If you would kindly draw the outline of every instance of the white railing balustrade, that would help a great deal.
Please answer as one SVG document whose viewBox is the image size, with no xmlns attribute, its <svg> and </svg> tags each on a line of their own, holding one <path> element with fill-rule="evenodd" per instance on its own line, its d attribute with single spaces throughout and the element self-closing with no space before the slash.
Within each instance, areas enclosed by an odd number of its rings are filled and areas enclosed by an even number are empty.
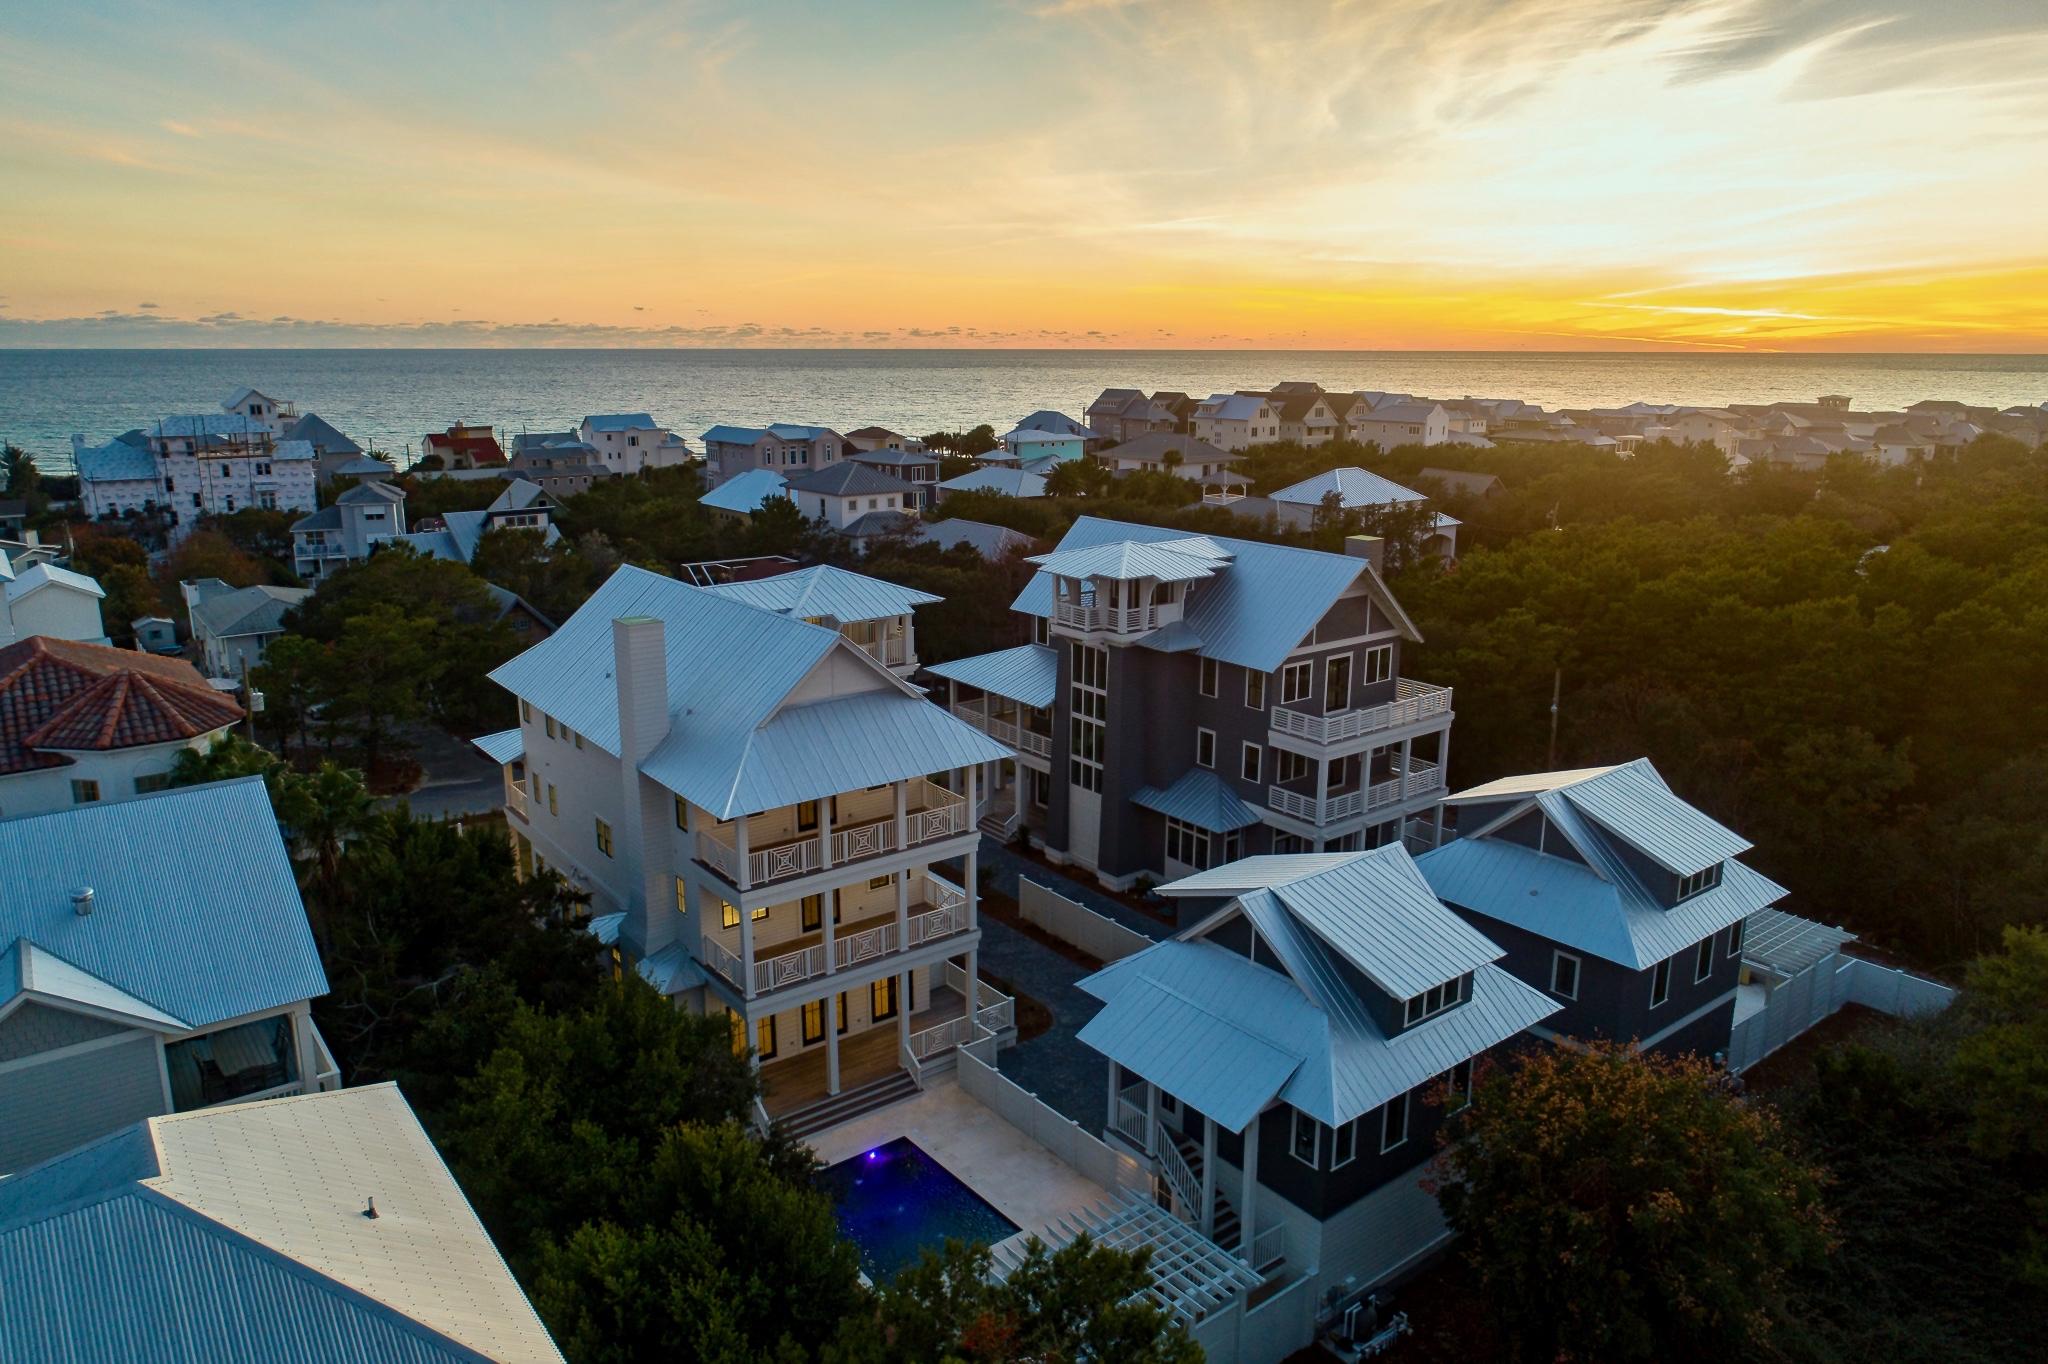
<svg viewBox="0 0 2048 1364">
<path fill-rule="evenodd" d="M 910 785 L 905 795 L 913 808 L 906 812 L 907 847 L 966 833 L 973 825 L 963 797 L 922 778 Z M 746 861 L 749 886 L 759 886 L 823 870 L 820 836 L 814 834 L 768 847 L 750 849 Z M 833 830 L 830 840 L 832 862 L 836 865 L 898 852 L 894 816 Z M 697 831 L 697 858 L 737 885 L 741 863 L 734 845 L 707 828 Z"/>
<path fill-rule="evenodd" d="M 1200 1185 L 1178 1149 L 1170 1138 L 1163 1132 L 1154 1152 L 1177 1205 L 1174 1210 L 1182 1219 L 1196 1225 L 1201 1223 L 1201 1208 Z"/>
<path fill-rule="evenodd" d="M 1286 1262 L 1288 1249 L 1285 1223 L 1277 1223 L 1255 1234 L 1252 1241 L 1250 1254 L 1246 1261 L 1254 1270 L 1263 1273 Z"/>
<path fill-rule="evenodd" d="M 976 1033 L 976 1023 L 971 1017 L 961 1016 L 913 1034 L 910 1038 L 910 1052 L 920 1061 L 928 1060 L 933 1056 L 973 1040 Z"/>
<path fill-rule="evenodd" d="M 736 884 L 738 879 L 738 860 L 736 852 L 732 846 L 713 837 L 706 831 L 700 830 L 696 838 L 698 859 Z"/>
<path fill-rule="evenodd" d="M 338 1065 L 321 1032 L 309 1020 L 307 1024 L 316 1053 L 316 1069 L 314 1077 L 314 1089 L 321 1093 L 341 1088 Z"/>
<path fill-rule="evenodd" d="M 702 939 L 701 961 L 735 986 L 743 987 L 745 981 L 744 964 L 740 955 L 727 948 L 716 938 L 707 936 Z"/>
<path fill-rule="evenodd" d="M 937 875 L 928 872 L 923 875 L 923 901 L 936 909 L 951 910 L 964 909 L 967 897 L 963 888 Z"/>
<path fill-rule="evenodd" d="M 835 940 L 835 967 L 843 968 L 885 956 L 895 949 L 895 924 L 884 924 Z"/>
<path fill-rule="evenodd" d="M 1275 705 L 1270 714 L 1270 728 L 1277 733 L 1317 743 L 1335 743 L 1417 722 L 1451 711 L 1454 690 L 1403 678 L 1398 680 L 1395 700 L 1377 705 L 1322 716 Z"/>
<path fill-rule="evenodd" d="M 764 992 L 803 982 L 823 974 L 825 969 L 825 953 L 821 944 L 755 962 L 755 987 L 757 992 Z"/>
<path fill-rule="evenodd" d="M 940 938 L 948 937 L 965 929 L 964 899 L 961 905 L 934 909 L 908 917 L 906 946 L 915 947 Z"/>
<path fill-rule="evenodd" d="M 1050 757 L 1052 740 L 1049 735 L 1037 733 L 1028 729 L 1020 729 L 1017 739 L 1013 746 L 1023 752 L 1046 758 Z"/>
<path fill-rule="evenodd" d="M 1152 1150 L 1151 1120 L 1146 1106 L 1119 1096 L 1112 1117 L 1112 1126 L 1139 1150 L 1149 1154 Z"/>
<path fill-rule="evenodd" d="M 924 1086 L 922 1065 L 907 1043 L 899 1043 L 899 1063 L 904 1071 L 910 1074 L 918 1089 L 922 1090 Z"/>
<path fill-rule="evenodd" d="M 749 867 L 753 885 L 800 875 L 818 869 L 820 864 L 818 844 L 815 838 L 806 839 L 749 853 Z"/>
<path fill-rule="evenodd" d="M 945 804 L 922 810 L 910 812 L 907 816 L 909 845 L 914 846 L 959 834 L 971 827 L 972 822 L 964 797 L 957 797 Z"/>
<path fill-rule="evenodd" d="M 991 1033 L 1002 1032 L 1014 1027 L 1014 1000 L 1005 996 L 999 996 L 999 1002 L 982 1007 L 976 1014 L 976 1021 L 980 1027 Z"/>
<path fill-rule="evenodd" d="M 894 850 L 894 821 L 886 821 L 835 831 L 832 838 L 834 863 L 840 863 L 878 855 Z"/>
<path fill-rule="evenodd" d="M 523 785 L 508 780 L 505 785 L 505 803 L 508 810 L 523 820 L 529 820 L 528 795 Z"/>
<path fill-rule="evenodd" d="M 1392 776 L 1359 790 L 1329 794 L 1319 800 L 1312 794 L 1292 792 L 1278 786 L 1269 786 L 1268 803 L 1271 809 L 1314 824 L 1331 823 L 1438 791 L 1444 787 L 1443 773 L 1437 764 L 1411 759 L 1408 770 L 1403 774 L 1397 758 Z"/>
</svg>

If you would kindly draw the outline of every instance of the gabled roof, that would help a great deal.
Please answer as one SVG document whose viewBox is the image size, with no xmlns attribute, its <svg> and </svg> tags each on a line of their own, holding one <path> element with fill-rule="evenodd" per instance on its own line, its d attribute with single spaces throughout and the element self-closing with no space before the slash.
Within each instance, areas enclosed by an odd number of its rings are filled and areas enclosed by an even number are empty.
<svg viewBox="0 0 2048 1364">
<path fill-rule="evenodd" d="M 522 477 L 514 477 L 508 482 L 506 487 L 485 509 L 487 513 L 514 512 L 539 507 L 552 510 L 555 506 L 554 500 L 537 484 Z"/>
<path fill-rule="evenodd" d="M 835 434 L 830 428 L 800 424 L 776 422 L 760 428 L 718 424 L 701 434 L 700 439 L 708 443 L 713 442 L 752 445 L 767 437 L 785 441 L 804 442 Z"/>
<path fill-rule="evenodd" d="M 364 454 L 363 448 L 358 444 L 313 412 L 307 412 L 295 420 L 284 432 L 283 439 L 308 442 L 325 455 Z M 350 472 L 346 467 L 339 472 Z"/>
<path fill-rule="evenodd" d="M 25 1288 L 0 1300 L 0 1354 L 21 1359 L 73 1358 L 245 1362 L 300 1358 L 379 1364 L 385 1361 L 560 1361 L 559 1352 L 395 1085 L 386 1084 L 227 1106 L 145 1120 L 0 1183 L 0 1279 Z M 366 1198 L 375 1200 L 377 1217 L 364 1216 Z"/>
<path fill-rule="evenodd" d="M 635 430 L 659 429 L 650 413 L 630 413 L 590 415 L 585 417 L 582 424 L 596 431 L 617 433 Z"/>
<path fill-rule="evenodd" d="M 1499 952 L 1410 882 L 1405 850 L 1392 846 L 1247 894 L 1222 913 L 1168 941 L 1114 963 L 1079 983 L 1106 1005 L 1081 1031 L 1080 1040 L 1143 1075 L 1232 1130 L 1240 1130 L 1266 1105 L 1279 1099 L 1330 1125 L 1345 1123 L 1496 1045 L 1557 1010 L 1557 1005 L 1490 962 Z M 1403 981 L 1440 968 L 1446 981 L 1475 958 L 1470 999 L 1390 1038 L 1381 1031 L 1355 982 L 1359 959 Z M 1240 913 L 1283 966 L 1276 970 L 1203 939 L 1207 932 Z"/>
<path fill-rule="evenodd" d="M 12 576 L 4 589 L 8 603 L 14 603 L 45 587 L 57 587 L 83 593 L 97 599 L 104 599 L 105 592 L 97 580 L 86 575 L 45 563 L 38 563 Z"/>
<path fill-rule="evenodd" d="M 293 522 L 289 529 L 293 534 L 308 533 L 318 531 L 339 531 L 342 527 L 342 518 L 337 504 L 329 504 Z"/>
<path fill-rule="evenodd" d="M 943 598 L 826 564 L 758 579 L 721 584 L 705 590 L 799 619 L 846 623 L 887 618 L 911 613 L 916 606 L 939 603 Z"/>
<path fill-rule="evenodd" d="M 831 464 L 821 469 L 786 478 L 787 490 L 834 496 L 863 496 L 892 494 L 907 495 L 914 492 L 912 485 L 868 464 L 847 460 Z"/>
<path fill-rule="evenodd" d="M 33 636 L 0 649 L 0 775 L 68 765 L 70 759 L 42 749 L 108 750 L 185 740 L 223 728 L 242 718 L 241 707 L 208 687 L 196 669 L 182 660 L 43 636 Z"/>
<path fill-rule="evenodd" d="M 1013 497 L 1036 498 L 1046 496 L 1047 482 L 1045 476 L 1016 468 L 984 466 L 940 483 L 939 487 L 948 491 L 990 491 Z"/>
<path fill-rule="evenodd" d="M 926 671 L 934 675 L 968 685 L 1004 698 L 1042 709 L 1052 707 L 1057 695 L 1057 652 L 1048 646 L 1029 644 L 990 653 L 927 666 Z"/>
<path fill-rule="evenodd" d="M 743 471 L 724 481 L 700 498 L 701 505 L 743 514 L 752 514 L 770 499 L 786 496 L 786 481 L 782 475 L 771 470 L 757 468 Z"/>
<path fill-rule="evenodd" d="M 1219 536 L 1202 537 L 1234 557 L 1228 568 L 1191 588 L 1184 619 L 1200 641 L 1203 655 L 1263 672 L 1275 671 L 1344 592 L 1362 580 L 1375 605 L 1411 640 L 1421 636 L 1364 559 Z M 1187 539 L 1184 531 L 1084 516 L 1076 521 L 1059 543 L 1061 551 L 1106 545 L 1125 540 L 1152 542 Z M 1013 603 L 1012 610 L 1043 617 L 1052 614 L 1052 576 L 1041 570 Z"/>
<path fill-rule="evenodd" d="M 1211 832 L 1224 833 L 1261 823 L 1261 812 L 1247 804 L 1213 771 L 1194 767 L 1164 788 L 1146 786 L 1132 795 L 1132 803 Z"/>
<path fill-rule="evenodd" d="M 1440 405 L 1430 402 L 1392 402 L 1374 406 L 1365 416 L 1353 418 L 1356 423 L 1388 423 L 1421 424 L 1441 409 Z"/>
<path fill-rule="evenodd" d="M 501 765 L 510 764 L 524 755 L 522 731 L 516 727 L 479 737 L 470 742 L 493 761 Z"/>
<path fill-rule="evenodd" d="M 1087 439 L 1080 433 L 1025 427 L 1019 427 L 1004 434 L 1001 438 L 1005 445 L 1012 449 L 1021 444 L 1063 443 Z"/>
<path fill-rule="evenodd" d="M 20 937 L 0 953 L 0 1015 L 12 1011 L 18 1001 L 44 1003 L 63 1009 L 121 1022 L 129 1026 L 183 1033 L 189 1024 Z"/>
<path fill-rule="evenodd" d="M 914 530 L 914 537 L 921 542 L 931 542 L 949 550 L 963 544 L 975 549 L 984 558 L 991 561 L 1000 561 L 1013 551 L 1033 549 L 1036 543 L 1030 536 L 1008 527 L 949 517 L 940 521 L 920 520 Z"/>
<path fill-rule="evenodd" d="M 263 781 L 253 777 L 0 821 L 0 943 L 26 941 L 105 984 L 194 1028 L 324 995 L 329 989 Z M 92 912 L 77 915 L 70 898 L 78 887 L 93 888 Z"/>
<path fill-rule="evenodd" d="M 406 498 L 403 489 L 388 482 L 368 482 L 354 485 L 335 497 L 333 505 L 388 504 L 403 502 Z"/>
<path fill-rule="evenodd" d="M 862 539 L 901 534 L 908 536 L 918 524 L 918 519 L 906 511 L 882 509 L 867 512 L 836 528 L 837 533 L 851 539 Z"/>
<path fill-rule="evenodd" d="M 1182 465 L 1190 465 L 1240 462 L 1243 457 L 1223 450 L 1208 442 L 1174 432 L 1152 431 L 1105 450 L 1101 457 L 1112 460 L 1132 460 L 1164 466 L 1168 453 L 1179 453 Z"/>
<path fill-rule="evenodd" d="M 554 634 L 490 673 L 492 679 L 616 756 L 620 749 L 612 629 L 615 618 L 650 616 L 664 621 L 670 732 L 641 766 L 641 772 L 721 818 L 1010 755 L 1009 751 L 922 698 L 836 632 L 629 566 L 621 568 Z M 835 650 L 872 689 L 812 702 L 783 703 Z"/>
<path fill-rule="evenodd" d="M 209 438 L 235 436 L 255 436 L 269 433 L 267 424 L 259 423 L 240 413 L 223 412 L 219 413 L 181 414 L 163 417 L 148 427 L 148 435 L 153 438 Z"/>
<path fill-rule="evenodd" d="M 1482 495 L 1503 485 L 1496 475 L 1480 472 L 1425 467 L 1417 476 L 1419 480 L 1434 481 L 1453 491 L 1475 495 Z"/>
<path fill-rule="evenodd" d="M 1445 802 L 1453 806 L 1522 795 L 1554 815 L 1559 799 L 1678 876 L 1691 875 L 1750 849 L 1751 843 L 1676 796 L 1645 757 L 1617 766 L 1533 774 L 1502 779 L 1450 795 Z M 1501 818 L 1512 818 L 1519 809 Z"/>
<path fill-rule="evenodd" d="M 1255 420 L 1261 407 L 1270 407 L 1269 401 L 1263 397 L 1239 394 L 1214 394 L 1197 405 L 1196 416 L 1205 419 L 1227 421 L 1248 421 Z"/>
<path fill-rule="evenodd" d="M 329 471 L 335 477 L 372 478 L 396 476 L 396 469 L 386 461 L 365 456 L 351 459 Z"/>
<path fill-rule="evenodd" d="M 1029 414 L 1018 422 L 1012 434 L 1019 432 L 1042 432 L 1054 437 L 1079 437 L 1085 439 L 1096 438 L 1097 433 L 1084 424 L 1056 411 L 1045 409 L 1040 409 Z"/>
<path fill-rule="evenodd" d="M 1184 536 L 1166 541 L 1120 540 L 1082 547 L 1063 547 L 1050 553 L 1029 557 L 1045 573 L 1068 578 L 1128 581 L 1150 579 L 1165 582 L 1190 582 L 1211 578 L 1230 565 L 1231 553 L 1212 539 L 1200 536 Z"/>
<path fill-rule="evenodd" d="M 115 439 L 99 447 L 81 449 L 75 452 L 75 462 L 80 478 L 86 482 L 154 481 L 157 477 L 156 459 L 147 449 Z"/>
<path fill-rule="evenodd" d="M 1275 502 L 1319 505 L 1331 491 L 1337 494 L 1343 508 L 1357 509 L 1427 501 L 1427 496 L 1364 469 L 1355 467 L 1345 467 L 1321 473 L 1272 493 L 1269 498 Z"/>
</svg>

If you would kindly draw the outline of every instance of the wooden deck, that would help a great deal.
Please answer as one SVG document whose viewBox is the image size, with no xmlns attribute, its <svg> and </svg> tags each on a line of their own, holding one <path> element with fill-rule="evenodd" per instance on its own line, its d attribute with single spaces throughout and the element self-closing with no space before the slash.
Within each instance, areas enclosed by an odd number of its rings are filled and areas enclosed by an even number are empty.
<svg viewBox="0 0 2048 1364">
<path fill-rule="evenodd" d="M 763 1062 L 760 1068 L 764 1106 L 773 1118 L 827 1097 L 826 1046 L 814 1044 L 793 1055 Z M 900 1067 L 898 1020 L 893 1020 L 838 1038 L 841 1093 L 882 1078 Z M 915 1033 L 961 1016 L 964 1002 L 958 992 L 943 986 L 933 991 L 933 1005 L 912 1015 L 909 1031 Z"/>
</svg>

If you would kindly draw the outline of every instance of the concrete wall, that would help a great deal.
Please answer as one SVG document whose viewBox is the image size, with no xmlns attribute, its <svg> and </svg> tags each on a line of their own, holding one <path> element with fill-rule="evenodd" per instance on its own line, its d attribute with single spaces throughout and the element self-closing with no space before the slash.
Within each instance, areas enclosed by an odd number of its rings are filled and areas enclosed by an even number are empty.
<svg viewBox="0 0 2048 1364">
<path fill-rule="evenodd" d="M 958 1049 L 957 1081 L 964 1091 L 1082 1175 L 1108 1190 L 1128 1189 L 1151 1196 L 1152 1177 L 1134 1157 L 1111 1148 L 999 1072 L 994 1066 L 995 1040 L 986 1038 Z"/>
<path fill-rule="evenodd" d="M 1153 940 L 1027 878 L 1020 878 L 1018 900 L 1021 915 L 1025 920 L 1104 963 L 1115 961 L 1145 949 Z"/>
</svg>

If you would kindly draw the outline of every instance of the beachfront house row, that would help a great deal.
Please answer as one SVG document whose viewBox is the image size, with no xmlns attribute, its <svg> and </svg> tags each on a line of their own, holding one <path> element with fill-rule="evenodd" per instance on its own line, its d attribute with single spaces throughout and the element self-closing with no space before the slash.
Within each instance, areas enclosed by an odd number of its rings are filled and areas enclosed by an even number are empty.
<svg viewBox="0 0 2048 1364">
<path fill-rule="evenodd" d="M 714 488 L 731 477 L 750 469 L 770 469 L 788 476 L 824 469 L 848 455 L 854 448 L 844 436 L 826 427 L 789 423 L 771 423 L 761 429 L 717 424 L 703 433 L 706 484 Z"/>
<path fill-rule="evenodd" d="M 339 1086 L 336 1068 L 310 1017 L 309 1002 L 329 989 L 263 780 L 251 777 L 0 822 L 0 1174 L 17 1171 L 147 1117 Z"/>
<path fill-rule="evenodd" d="M 1347 423 L 1347 435 L 1360 444 L 1371 443 L 1388 450 L 1401 446 L 1431 446 L 1443 444 L 1450 434 L 1450 416 L 1441 404 L 1424 401 L 1396 401 L 1381 404 L 1361 413 L 1355 411 Z"/>
<path fill-rule="evenodd" d="M 79 473 L 81 502 L 87 517 L 97 520 L 162 511 L 173 542 L 181 540 L 198 517 L 252 509 L 313 511 L 318 455 L 310 441 L 278 438 L 276 423 L 237 412 L 172 415 L 92 447 L 81 434 L 72 436 L 74 459 Z"/>
<path fill-rule="evenodd" d="M 1272 1281 L 1310 1277 L 1309 1301 L 1350 1295 L 1394 1277 L 1448 1240 L 1442 1215 L 1421 1177 L 1444 1119 L 1471 1096 L 1475 1068 L 1559 1007 L 1501 967 L 1502 949 L 1443 907 L 1399 843 L 1366 852 L 1250 858 L 1160 888 L 1200 912 L 1183 933 L 1117 961 L 1079 983 L 1104 1006 L 1080 1031 L 1079 1040 L 1107 1058 L 1108 1138 L 1143 1160 L 1160 1178 L 1175 1212 Z"/>
<path fill-rule="evenodd" d="M 1104 390 L 1085 412 L 1086 425 L 1102 440 L 1111 444 L 1124 442 L 1155 431 L 1192 435 L 1191 421 L 1196 404 L 1186 393 L 1161 390 L 1148 397 L 1138 389 L 1112 388 Z"/>
<path fill-rule="evenodd" d="M 0 649 L 0 821 L 88 804 L 122 801 L 166 789 L 181 751 L 204 751 L 244 716 L 235 699 L 212 688 L 188 662 L 125 649 L 33 636 Z"/>
<path fill-rule="evenodd" d="M 1112 887 L 1173 879 L 1254 853 L 1359 850 L 1399 840 L 1404 820 L 1431 808 L 1442 794 L 1452 714 L 1450 690 L 1401 676 L 1401 648 L 1420 637 L 1376 570 L 1377 539 L 1354 537 L 1352 554 L 1334 554 L 1082 517 L 1052 553 L 1033 557 L 1039 571 L 1011 608 L 1033 618 L 1035 643 L 929 667 L 948 683 L 954 712 L 1017 751 L 987 774 L 985 813 L 1007 834 L 1022 824 L 1051 860 L 1084 868 Z"/>
<path fill-rule="evenodd" d="M 374 480 L 355 484 L 337 495 L 330 504 L 293 523 L 290 528 L 295 573 L 301 580 L 316 583 L 348 564 L 366 559 L 375 549 L 404 535 L 407 528 L 404 488 L 392 482 Z"/>
<path fill-rule="evenodd" d="M 1438 897 L 1506 951 L 1506 969 L 1553 999 L 1561 1010 L 1544 1025 L 1552 1035 L 1636 1041 L 1647 1050 L 1715 1055 L 1727 1049 L 1736 1009 L 1746 920 L 1788 893 L 1737 859 L 1753 845 L 1673 793 L 1646 758 L 1617 766 L 1511 777 L 1458 792 L 1444 802 L 1457 813 L 1458 837 L 1418 857 L 1419 867 Z"/>
<path fill-rule="evenodd" d="M 1195 437 L 1225 451 L 1239 452 L 1255 444 L 1277 441 L 1279 437 L 1279 414 L 1271 400 L 1263 396 L 1231 393 L 1214 395 L 1196 405 L 1191 420 L 1191 433 Z"/>
<path fill-rule="evenodd" d="M 657 423 L 649 413 L 594 414 L 584 418 L 577 431 L 579 442 L 593 450 L 596 462 L 614 476 L 637 476 L 646 470 L 685 467 L 694 457 L 685 440 Z"/>
<path fill-rule="evenodd" d="M 562 536 L 552 520 L 560 504 L 540 486 L 524 478 L 513 478 L 486 508 L 480 511 L 451 511 L 443 514 L 440 529 L 422 529 L 396 537 L 421 555 L 470 564 L 484 536 L 492 530 L 526 531 L 541 534 L 544 545 L 556 544 Z"/>
<path fill-rule="evenodd" d="M 736 1046 L 752 1046 L 773 1113 L 837 1114 L 913 1090 L 927 1069 L 950 1064 L 953 1047 L 987 1033 L 1011 1035 L 1012 1002 L 980 983 L 974 783 L 981 768 L 1009 752 L 932 703 L 839 631 L 631 567 L 623 567 L 553 635 L 490 674 L 519 700 L 519 727 L 477 741 L 505 770 L 507 816 L 522 869 L 554 868 L 592 896 L 593 931 L 682 1007 L 730 1018 Z M 950 859 L 963 864 L 957 881 L 937 868 Z"/>
</svg>

